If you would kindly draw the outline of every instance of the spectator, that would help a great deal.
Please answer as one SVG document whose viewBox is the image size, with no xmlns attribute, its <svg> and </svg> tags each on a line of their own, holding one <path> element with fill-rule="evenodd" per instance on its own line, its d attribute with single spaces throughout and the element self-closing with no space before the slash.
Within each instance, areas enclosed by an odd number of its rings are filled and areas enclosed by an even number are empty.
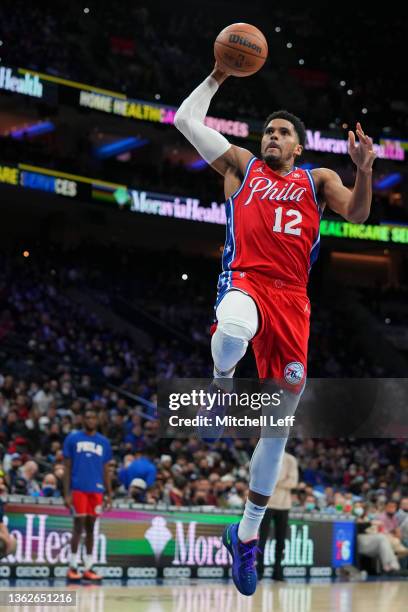
<svg viewBox="0 0 408 612">
<path fill-rule="evenodd" d="M 260 577 L 263 577 L 264 567 L 264 550 L 272 521 L 274 522 L 276 543 L 275 558 L 275 562 L 272 579 L 279 581 L 284 581 L 283 572 L 282 561 L 285 544 L 285 540 L 288 526 L 289 511 L 292 505 L 290 492 L 298 485 L 298 463 L 295 457 L 285 452 L 283 457 L 279 475 L 275 490 L 269 500 L 265 514 L 260 527 L 258 563 L 257 570 Z M 312 496 L 307 496 L 306 500 L 310 497 L 312 500 Z"/>
<path fill-rule="evenodd" d="M 401 534 L 401 538 L 403 545 L 408 547 L 408 497 L 403 497 L 401 500 L 399 509 L 396 515 Z"/>
<path fill-rule="evenodd" d="M 60 497 L 61 495 L 57 485 L 57 479 L 54 474 L 50 473 L 44 476 L 40 493 L 40 496 L 45 497 Z"/>
<path fill-rule="evenodd" d="M 131 482 L 134 478 L 139 478 L 143 479 L 148 487 L 152 486 L 156 480 L 157 470 L 155 464 L 151 461 L 152 451 L 146 448 L 146 451 L 139 451 L 135 453 L 134 459 L 127 467 L 123 468 L 119 471 L 119 479 L 126 488 L 127 490 Z"/>
<path fill-rule="evenodd" d="M 401 531 L 396 513 L 397 513 L 397 503 L 393 501 L 388 501 L 385 506 L 383 513 L 378 514 L 378 519 L 382 526 L 384 532 L 387 536 L 395 553 L 401 556 L 408 556 L 408 548 L 403 545 L 401 541 Z"/>
<path fill-rule="evenodd" d="M 144 503 L 146 499 L 146 491 L 147 487 L 146 483 L 143 479 L 139 478 L 134 478 L 131 482 L 129 488 L 129 494 L 133 501 L 139 503 Z"/>
<path fill-rule="evenodd" d="M 28 495 L 38 496 L 40 492 L 40 487 L 35 477 L 38 472 L 38 465 L 34 460 L 29 460 L 22 466 L 21 471 L 21 475 L 26 482 L 26 490 Z"/>
<path fill-rule="evenodd" d="M 387 574 L 392 574 L 400 571 L 400 565 L 389 539 L 385 533 L 381 532 L 382 522 L 378 520 L 370 520 L 367 514 L 365 505 L 361 502 L 356 502 L 353 507 L 353 513 L 356 517 L 357 531 L 357 545 L 359 553 L 370 557 L 379 559 L 383 570 Z"/>
<path fill-rule="evenodd" d="M 65 467 L 63 463 L 55 463 L 53 467 L 53 473 L 56 479 L 56 483 L 58 491 L 59 491 L 59 495 L 63 496 L 64 490 L 64 477 Z"/>
<path fill-rule="evenodd" d="M 7 473 L 6 477 L 10 490 L 14 490 L 15 480 L 20 474 L 22 463 L 21 455 L 18 453 L 13 453 L 11 456 L 11 466 Z"/>
</svg>

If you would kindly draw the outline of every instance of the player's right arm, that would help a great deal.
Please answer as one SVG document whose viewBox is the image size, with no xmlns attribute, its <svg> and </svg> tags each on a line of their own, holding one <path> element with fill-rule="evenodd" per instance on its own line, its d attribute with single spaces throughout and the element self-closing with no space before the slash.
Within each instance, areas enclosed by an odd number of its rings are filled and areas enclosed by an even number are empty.
<svg viewBox="0 0 408 612">
<path fill-rule="evenodd" d="M 185 99 L 175 115 L 174 124 L 197 150 L 206 162 L 225 177 L 225 190 L 232 193 L 238 188 L 245 173 L 246 167 L 253 154 L 246 149 L 232 145 L 225 137 L 215 130 L 205 125 L 204 121 L 212 98 L 220 86 L 229 75 L 219 69 L 217 63 L 212 73 Z"/>
<path fill-rule="evenodd" d="M 73 451 L 72 444 L 72 434 L 70 434 L 65 438 L 63 446 L 64 466 L 63 489 L 63 493 L 64 503 L 66 507 L 70 510 L 72 505 L 71 482 L 72 462 Z"/>
</svg>

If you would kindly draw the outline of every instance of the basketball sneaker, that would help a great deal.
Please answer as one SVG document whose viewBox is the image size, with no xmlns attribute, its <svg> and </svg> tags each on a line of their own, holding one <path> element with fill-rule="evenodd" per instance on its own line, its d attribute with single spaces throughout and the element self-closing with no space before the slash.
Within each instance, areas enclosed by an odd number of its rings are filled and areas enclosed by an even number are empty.
<svg viewBox="0 0 408 612">
<path fill-rule="evenodd" d="M 98 582 L 102 580 L 102 576 L 97 574 L 96 572 L 91 569 L 84 571 L 82 578 L 85 580 L 93 582 Z"/>
<path fill-rule="evenodd" d="M 255 565 L 257 554 L 259 550 L 257 546 L 258 538 L 245 543 L 240 541 L 238 537 L 238 530 L 239 522 L 228 526 L 224 531 L 222 539 L 224 545 L 230 553 L 233 559 L 232 568 L 232 576 L 234 584 L 241 594 L 249 596 L 255 592 L 257 584 L 257 573 Z"/>
<path fill-rule="evenodd" d="M 81 580 L 82 576 L 82 574 L 75 568 L 69 567 L 67 573 L 67 580 L 73 581 L 77 581 Z"/>
</svg>

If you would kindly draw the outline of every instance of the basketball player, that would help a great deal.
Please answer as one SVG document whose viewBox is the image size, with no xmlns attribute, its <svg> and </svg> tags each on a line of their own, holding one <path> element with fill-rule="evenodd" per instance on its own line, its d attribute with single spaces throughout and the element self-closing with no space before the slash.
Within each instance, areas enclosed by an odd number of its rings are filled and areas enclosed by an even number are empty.
<svg viewBox="0 0 408 612">
<path fill-rule="evenodd" d="M 71 544 L 71 553 L 70 564 L 67 575 L 68 580 L 78 580 L 83 579 L 93 582 L 101 581 L 101 576 L 92 570 L 93 561 L 94 529 L 95 520 L 102 511 L 105 490 L 105 509 L 109 509 L 111 505 L 111 479 L 108 466 L 112 456 L 111 445 L 106 437 L 97 432 L 98 424 L 98 415 L 94 409 L 89 408 L 84 413 L 84 430 L 72 432 L 65 438 L 63 450 L 65 462 L 64 483 L 64 497 L 65 505 L 74 513 L 74 526 Z M 85 528 L 85 542 L 86 552 L 84 560 L 84 571 L 83 575 L 78 571 L 79 555 L 78 550 L 81 534 Z"/>
<path fill-rule="evenodd" d="M 372 139 L 365 134 L 360 124 L 356 125 L 357 143 L 354 132 L 350 131 L 348 143 L 350 156 L 357 168 L 355 184 L 352 191 L 345 187 L 337 173 L 327 168 L 304 170 L 296 167 L 296 160 L 302 153 L 305 143 L 305 126 L 299 118 L 286 111 L 273 112 L 265 121 L 259 159 L 246 149 L 230 144 L 224 136 L 203 124 L 213 95 L 228 76 L 216 63 L 212 73 L 184 101 L 176 114 L 174 123 L 207 162 L 224 177 L 227 222 L 226 241 L 222 259 L 222 272 L 219 278 L 216 311 L 217 326 L 211 342 L 215 379 L 233 377 L 236 365 L 245 354 L 249 341 L 253 346 L 259 377 L 263 379 L 272 379 L 289 388 L 299 397 L 305 385 L 310 309 L 306 288 L 310 269 L 318 254 L 320 237 L 318 225 L 325 205 L 350 222 L 363 223 L 369 215 L 372 195 L 372 167 L 375 156 Z M 233 558 L 232 574 L 235 585 L 243 595 L 255 593 L 257 576 L 255 566 L 258 532 L 270 496 L 274 490 L 287 438 L 261 437 L 252 457 L 250 468 L 250 489 L 242 520 L 226 529 L 222 539 Z"/>
</svg>

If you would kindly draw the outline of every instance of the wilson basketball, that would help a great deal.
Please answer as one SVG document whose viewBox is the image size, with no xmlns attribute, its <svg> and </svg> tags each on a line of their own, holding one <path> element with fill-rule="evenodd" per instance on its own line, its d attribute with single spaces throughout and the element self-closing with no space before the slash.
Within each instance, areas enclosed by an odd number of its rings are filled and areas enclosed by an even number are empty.
<svg viewBox="0 0 408 612">
<path fill-rule="evenodd" d="M 235 23 L 228 26 L 219 33 L 214 44 L 214 55 L 220 69 L 233 76 L 242 77 L 251 75 L 258 71 L 264 64 L 268 55 L 268 46 L 265 37 L 259 29 L 247 23 Z"/>
</svg>

